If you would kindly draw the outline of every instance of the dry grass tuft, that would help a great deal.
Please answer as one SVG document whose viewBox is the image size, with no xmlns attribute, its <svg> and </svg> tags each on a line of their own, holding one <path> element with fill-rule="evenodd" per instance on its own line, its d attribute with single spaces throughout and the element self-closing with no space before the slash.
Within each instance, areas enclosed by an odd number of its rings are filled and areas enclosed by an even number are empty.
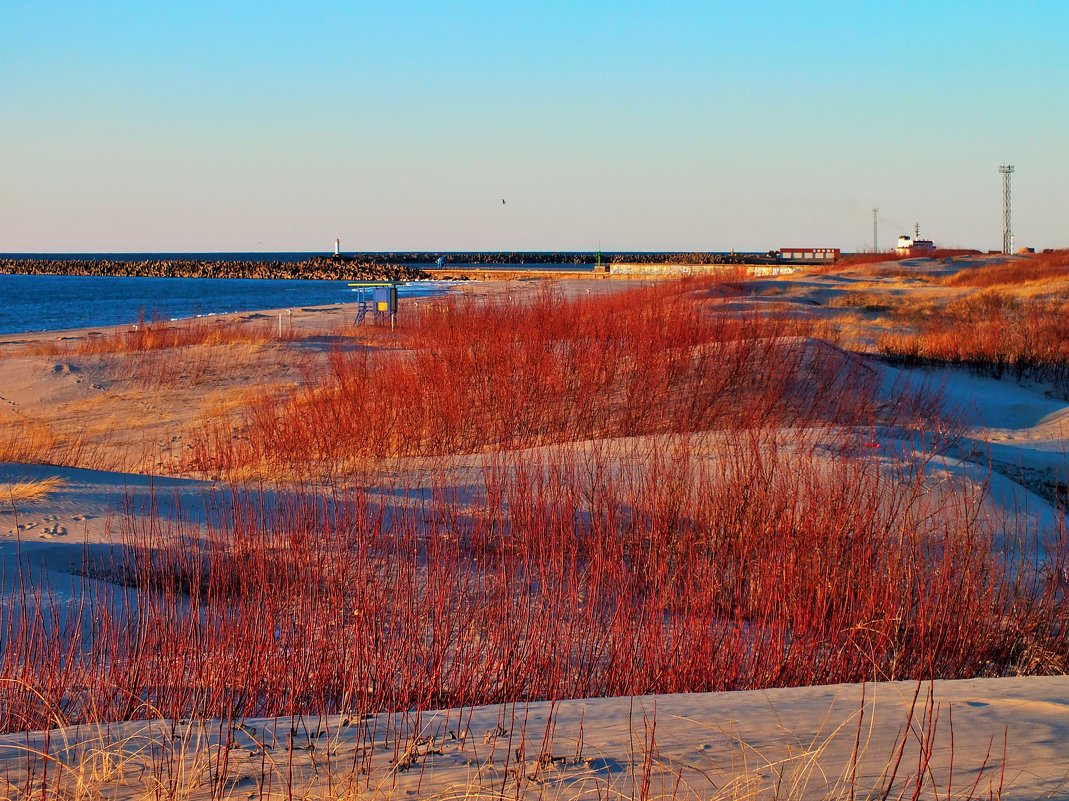
<svg viewBox="0 0 1069 801">
<path fill-rule="evenodd" d="M 0 482 L 0 501 L 13 503 L 39 502 L 53 492 L 65 486 L 65 482 L 57 476 L 43 479 L 20 482 Z"/>
<path fill-rule="evenodd" d="M 87 427 L 58 421 L 51 421 L 25 415 L 0 411 L 0 462 L 31 464 L 50 464 L 103 469 L 107 467 L 104 461 L 103 449 L 106 444 L 103 440 L 94 441 Z"/>
<path fill-rule="evenodd" d="M 44 461 L 47 454 L 51 453 L 58 443 L 59 438 L 53 428 L 46 423 L 9 412 L 0 411 L 0 462 L 32 463 Z"/>
<path fill-rule="evenodd" d="M 879 293 L 853 290 L 843 292 L 829 299 L 826 305 L 833 308 L 858 309 L 865 312 L 887 312 L 893 309 L 895 304 L 892 297 L 885 293 Z"/>
</svg>

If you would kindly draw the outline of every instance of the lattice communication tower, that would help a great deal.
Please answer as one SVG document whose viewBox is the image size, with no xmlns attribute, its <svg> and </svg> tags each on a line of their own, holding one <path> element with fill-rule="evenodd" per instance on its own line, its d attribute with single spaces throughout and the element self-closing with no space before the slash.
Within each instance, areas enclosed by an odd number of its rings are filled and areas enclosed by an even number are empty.
<svg viewBox="0 0 1069 801">
<path fill-rule="evenodd" d="M 1003 177 L 1003 243 L 1002 252 L 1005 254 L 1010 254 L 1012 250 L 1013 244 L 1011 221 L 1011 177 L 1015 170 L 1014 165 L 1000 165 L 999 170 Z"/>
</svg>

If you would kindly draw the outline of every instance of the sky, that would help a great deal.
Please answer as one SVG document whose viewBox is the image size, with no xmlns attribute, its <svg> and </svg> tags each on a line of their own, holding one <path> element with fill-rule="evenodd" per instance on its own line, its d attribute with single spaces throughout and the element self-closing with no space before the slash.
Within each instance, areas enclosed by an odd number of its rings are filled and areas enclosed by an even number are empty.
<svg viewBox="0 0 1069 801">
<path fill-rule="evenodd" d="M 1013 163 L 1013 227 L 1017 246 L 1069 247 L 1069 2 L 1001 2 L 696 2 L 608 0 L 457 2 L 140 2 L 0 0 L 0 252 L 290 251 L 329 250 L 340 236 L 343 250 L 760 250 L 802 245 L 872 249 L 874 205 L 881 249 L 920 223 L 921 234 L 946 247 L 1001 248 L 1003 163 Z"/>
</svg>

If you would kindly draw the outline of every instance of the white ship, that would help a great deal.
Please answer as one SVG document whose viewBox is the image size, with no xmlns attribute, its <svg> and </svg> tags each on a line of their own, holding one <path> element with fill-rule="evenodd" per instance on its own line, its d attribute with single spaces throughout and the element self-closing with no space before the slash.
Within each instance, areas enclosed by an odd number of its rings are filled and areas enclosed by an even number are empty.
<svg viewBox="0 0 1069 801">
<path fill-rule="evenodd" d="M 916 256 L 927 255 L 935 251 L 936 247 L 934 241 L 926 239 L 921 239 L 919 235 L 919 223 L 915 225 L 915 232 L 913 237 L 906 235 L 901 235 L 898 239 L 895 251 L 898 255 L 909 256 Z"/>
</svg>

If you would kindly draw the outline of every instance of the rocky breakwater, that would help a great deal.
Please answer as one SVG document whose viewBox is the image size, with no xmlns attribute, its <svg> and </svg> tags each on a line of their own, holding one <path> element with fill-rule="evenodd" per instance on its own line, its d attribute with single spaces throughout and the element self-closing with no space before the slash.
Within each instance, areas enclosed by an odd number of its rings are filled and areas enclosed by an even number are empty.
<svg viewBox="0 0 1069 801">
<path fill-rule="evenodd" d="M 131 261 L 101 259 L 75 260 L 0 259 L 0 273 L 12 274 L 153 277 L 277 279 L 347 280 L 356 281 L 398 281 L 415 280 L 428 277 L 424 271 L 408 265 L 337 258 L 317 258 L 298 262 L 260 261 L 143 260 Z"/>
<path fill-rule="evenodd" d="M 351 257 L 372 263 L 415 264 L 423 265 L 434 264 L 441 259 L 445 267 L 456 267 L 466 265 L 515 265 L 519 267 L 529 267 L 534 265 L 592 267 L 599 263 L 661 263 L 684 264 L 740 264 L 752 259 L 753 254 L 701 252 L 616 252 L 612 251 L 594 252 L 539 252 L 521 251 L 431 252 L 362 253 Z"/>
<path fill-rule="evenodd" d="M 608 261 L 614 264 L 648 264 L 671 265 L 736 265 L 751 262 L 754 254 L 740 253 L 692 252 L 611 253 L 607 252 L 602 254 L 603 261 Z"/>
</svg>

